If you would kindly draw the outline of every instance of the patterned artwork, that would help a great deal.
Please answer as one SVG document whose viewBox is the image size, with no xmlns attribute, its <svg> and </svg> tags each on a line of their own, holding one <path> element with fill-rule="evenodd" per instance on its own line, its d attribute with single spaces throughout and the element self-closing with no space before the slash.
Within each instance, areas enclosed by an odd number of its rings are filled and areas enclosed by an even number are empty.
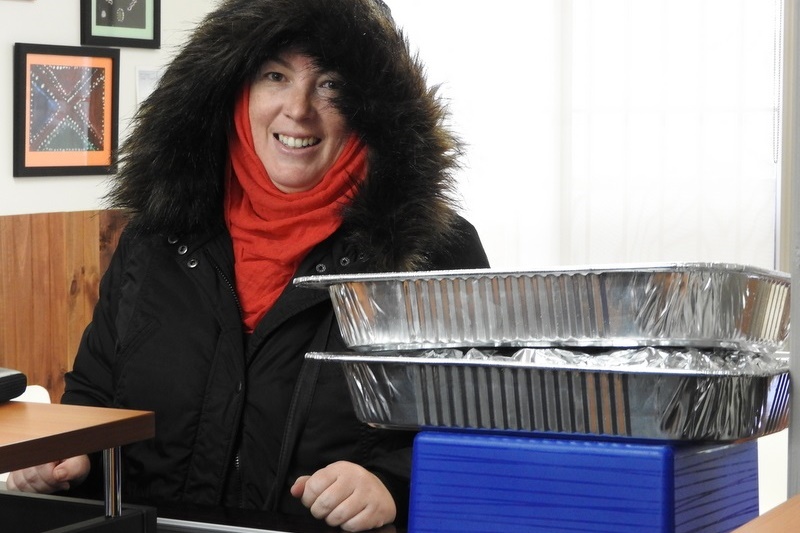
<svg viewBox="0 0 800 533">
<path fill-rule="evenodd" d="M 98 0 L 96 6 L 96 24 L 99 26 L 111 26 L 129 28 L 137 28 L 141 29 L 146 28 L 146 2 L 137 0 Z"/>
<path fill-rule="evenodd" d="M 14 43 L 14 71 L 13 172 L 15 177 L 73 175 L 108 174 L 114 169 L 113 155 L 117 149 L 118 125 L 119 49 L 104 47 L 77 47 L 22 43 Z"/>
<path fill-rule="evenodd" d="M 41 152 L 76 151 L 102 151 L 107 149 L 105 117 L 106 69 L 92 67 L 53 65 L 32 65 L 30 73 L 31 92 L 30 97 L 30 125 L 29 150 Z"/>
<path fill-rule="evenodd" d="M 80 0 L 81 10 L 81 45 L 90 45 L 122 47 L 160 48 L 161 16 L 161 0 Z"/>
</svg>

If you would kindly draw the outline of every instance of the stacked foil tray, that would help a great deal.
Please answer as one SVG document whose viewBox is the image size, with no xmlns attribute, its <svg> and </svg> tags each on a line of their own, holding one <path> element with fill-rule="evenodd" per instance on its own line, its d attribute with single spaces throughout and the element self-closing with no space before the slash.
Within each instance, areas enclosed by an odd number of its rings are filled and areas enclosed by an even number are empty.
<svg viewBox="0 0 800 533">
<path fill-rule="evenodd" d="M 575 268 L 529 272 L 498 272 L 487 270 L 322 276 L 296 279 L 297 286 L 328 289 L 344 340 L 353 352 L 337 354 L 315 353 L 306 356 L 343 367 L 358 417 L 363 421 L 381 427 L 410 428 L 436 427 L 524 431 L 669 440 L 726 441 L 758 437 L 784 429 L 788 423 L 789 391 L 788 363 L 774 354 L 784 344 L 789 332 L 790 280 L 787 274 L 740 265 L 699 263 Z M 545 354 L 535 361 L 507 356 L 514 350 L 532 350 Z M 479 357 L 463 357 L 463 351 L 472 349 Z M 497 349 L 502 355 L 483 356 Z"/>
</svg>

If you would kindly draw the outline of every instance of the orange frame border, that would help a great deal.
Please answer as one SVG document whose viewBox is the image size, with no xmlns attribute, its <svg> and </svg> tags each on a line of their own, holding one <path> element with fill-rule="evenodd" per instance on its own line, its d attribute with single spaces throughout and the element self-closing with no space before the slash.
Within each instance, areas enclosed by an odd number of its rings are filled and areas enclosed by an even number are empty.
<svg viewBox="0 0 800 533">
<path fill-rule="evenodd" d="M 119 50 L 102 48 L 69 47 L 15 43 L 15 95 L 14 176 L 107 174 L 113 171 L 113 159 L 117 146 L 118 120 Z M 105 70 L 104 99 L 108 105 L 104 105 L 104 139 L 108 139 L 101 151 L 79 151 L 45 152 L 30 150 L 31 96 L 31 69 L 35 65 L 71 66 L 101 68 Z"/>
</svg>

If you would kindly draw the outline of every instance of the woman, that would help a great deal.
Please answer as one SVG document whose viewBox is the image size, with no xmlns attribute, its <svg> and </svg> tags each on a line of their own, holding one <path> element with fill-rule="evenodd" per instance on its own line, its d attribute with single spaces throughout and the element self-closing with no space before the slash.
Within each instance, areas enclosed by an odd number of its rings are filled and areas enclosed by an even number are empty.
<svg viewBox="0 0 800 533">
<path fill-rule="evenodd" d="M 124 449 L 124 488 L 130 501 L 227 506 L 307 513 L 348 530 L 364 530 L 407 517 L 412 432 L 372 429 L 356 419 L 340 367 L 304 361 L 305 352 L 346 350 L 325 292 L 294 288 L 290 280 L 303 275 L 486 267 L 488 262 L 474 228 L 456 214 L 450 195 L 458 144 L 443 126 L 444 110 L 424 80 L 423 71 L 381 0 L 226 0 L 201 23 L 137 115 L 133 131 L 123 148 L 111 195 L 113 206 L 130 210 L 131 219 L 101 285 L 101 296 L 67 381 L 63 403 L 155 410 L 156 438 Z M 83 456 L 11 474 L 9 487 L 47 492 L 76 485 L 101 471 Z"/>
</svg>

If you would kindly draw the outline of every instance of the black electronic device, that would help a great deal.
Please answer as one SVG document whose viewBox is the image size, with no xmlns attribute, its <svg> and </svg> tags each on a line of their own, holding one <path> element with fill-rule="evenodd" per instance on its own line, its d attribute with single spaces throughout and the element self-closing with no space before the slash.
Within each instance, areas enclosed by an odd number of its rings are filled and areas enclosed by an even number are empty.
<svg viewBox="0 0 800 533">
<path fill-rule="evenodd" d="M 5 402 L 13 399 L 21 395 L 26 390 L 27 384 L 27 378 L 25 374 L 19 371 L 7 368 L 0 367 L 0 402 Z"/>
</svg>

